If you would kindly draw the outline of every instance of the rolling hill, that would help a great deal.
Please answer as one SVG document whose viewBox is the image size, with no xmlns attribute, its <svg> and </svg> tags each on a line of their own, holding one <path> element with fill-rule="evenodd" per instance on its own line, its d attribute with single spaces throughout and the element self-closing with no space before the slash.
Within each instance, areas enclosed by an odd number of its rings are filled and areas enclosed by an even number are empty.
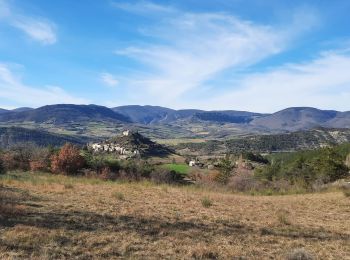
<svg viewBox="0 0 350 260">
<path fill-rule="evenodd" d="M 112 108 L 112 110 L 125 116 L 131 119 L 134 123 L 147 124 L 145 125 L 155 124 L 159 124 L 170 123 L 180 119 L 190 118 L 196 114 L 205 111 L 193 109 L 175 110 L 163 107 L 157 106 L 147 106 L 131 105 L 129 106 L 124 106 Z"/>
<path fill-rule="evenodd" d="M 0 114 L 0 122 L 10 122 L 14 123 L 23 122 L 48 123 L 56 124 L 60 124 L 72 122 L 102 121 L 106 121 L 120 123 L 129 123 L 130 119 L 120 114 L 115 112 L 108 108 L 102 106 L 92 105 L 78 105 L 61 104 L 57 105 L 53 105 L 45 106 L 35 109 L 16 112 L 4 113 Z"/>
<path fill-rule="evenodd" d="M 256 126 L 263 127 L 269 129 L 275 129 L 291 131 L 306 129 L 309 129 L 320 126 L 326 126 L 328 122 L 335 119 L 343 113 L 337 111 L 331 110 L 320 110 L 315 108 L 305 107 L 296 107 L 294 108 L 288 108 L 275 113 L 257 118 L 252 121 L 251 124 Z M 344 125 L 339 125 L 336 127 L 344 127 Z"/>
<path fill-rule="evenodd" d="M 30 142 L 39 146 L 46 146 L 51 145 L 56 146 L 60 146 L 68 142 L 76 144 L 80 144 L 82 145 L 86 143 L 89 139 L 85 137 L 76 137 L 64 135 L 60 135 L 47 132 L 46 131 L 29 129 L 18 127 L 0 127 L 0 148 L 7 148 L 17 144 L 26 143 Z"/>
<path fill-rule="evenodd" d="M 212 154 L 239 153 L 249 151 L 258 153 L 292 151 L 307 149 L 313 149 L 320 148 L 325 146 L 334 145 L 350 142 L 350 129 L 336 129 L 318 128 L 318 129 L 299 131 L 288 133 L 264 135 L 254 135 L 243 137 L 226 140 L 225 141 L 213 140 L 201 143 L 184 143 L 173 146 L 176 150 L 183 154 L 207 155 Z"/>
<path fill-rule="evenodd" d="M 265 114 L 250 112 L 230 110 L 222 111 L 208 111 L 193 109 L 176 110 L 157 106 L 140 106 L 136 105 L 115 107 L 111 109 L 106 107 L 94 105 L 64 105 L 60 104 L 41 107 L 36 109 L 24 108 L 13 110 L 0 110 L 0 126 L 14 126 L 34 128 L 40 127 L 52 132 L 86 136 L 103 137 L 111 136 L 124 128 L 131 128 L 139 131 L 143 134 L 154 139 L 194 138 L 217 139 L 228 139 L 237 136 L 244 136 L 254 134 L 273 134 L 308 130 L 320 127 L 329 128 L 350 128 L 350 112 L 342 112 L 331 110 L 324 110 L 308 107 L 292 107 L 270 114 Z"/>
<path fill-rule="evenodd" d="M 3 109 L 0 108 L 0 114 L 9 112 L 9 110 Z"/>
</svg>

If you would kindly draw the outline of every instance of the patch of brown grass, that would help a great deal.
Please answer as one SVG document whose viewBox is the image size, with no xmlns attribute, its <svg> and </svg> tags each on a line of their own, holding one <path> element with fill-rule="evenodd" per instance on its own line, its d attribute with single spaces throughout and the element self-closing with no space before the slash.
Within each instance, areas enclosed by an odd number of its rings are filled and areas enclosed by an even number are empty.
<svg viewBox="0 0 350 260">
<path fill-rule="evenodd" d="M 284 259 L 287 255 L 296 256 L 309 253 L 317 259 L 346 259 L 350 250 L 350 201 L 340 192 L 279 196 L 251 196 L 207 191 L 190 187 L 159 186 L 148 183 L 117 183 L 88 180 L 63 176 L 46 176 L 37 174 L 35 185 L 29 180 L 22 180 L 18 177 L 10 180 L 0 179 L 6 189 L 4 199 L 7 203 L 11 197 L 16 198 L 16 205 L 23 205 L 23 214 L 15 215 L 0 224 L 0 259 L 14 258 L 37 259 L 92 259 L 111 258 L 162 259 L 167 258 L 196 259 Z M 206 207 L 201 203 L 204 197 L 215 203 L 212 207 Z M 63 187 L 65 183 L 72 183 L 73 189 Z M 119 193 L 125 195 L 127 200 L 118 199 Z"/>
</svg>

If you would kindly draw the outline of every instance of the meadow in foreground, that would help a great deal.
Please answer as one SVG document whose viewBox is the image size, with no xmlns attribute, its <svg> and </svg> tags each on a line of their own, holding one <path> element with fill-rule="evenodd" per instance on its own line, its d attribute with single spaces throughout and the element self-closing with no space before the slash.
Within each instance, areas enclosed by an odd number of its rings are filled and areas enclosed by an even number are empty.
<svg viewBox="0 0 350 260">
<path fill-rule="evenodd" d="M 106 182 L 101 180 L 37 173 L 11 172 L 0 177 L 0 259 L 38 259 L 62 258 L 71 259 L 122 258 L 165 259 L 163 258 L 195 259 L 292 259 L 299 254 L 315 259 L 346 259 L 350 257 L 350 199 L 340 192 L 332 192 L 296 195 L 274 196 L 253 196 L 219 192 L 212 192 L 190 187 L 157 185 L 146 182 L 133 183 L 125 182 Z"/>
</svg>

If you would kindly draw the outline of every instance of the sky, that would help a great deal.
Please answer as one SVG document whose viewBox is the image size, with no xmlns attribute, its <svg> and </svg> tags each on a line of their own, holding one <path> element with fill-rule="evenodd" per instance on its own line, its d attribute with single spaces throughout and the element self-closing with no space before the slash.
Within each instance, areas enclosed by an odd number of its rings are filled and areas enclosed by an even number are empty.
<svg viewBox="0 0 350 260">
<path fill-rule="evenodd" d="M 45 105 L 62 103 L 73 104 L 95 104 L 111 107 L 126 105 L 158 105 L 177 109 L 192 108 L 211 110 L 241 110 L 259 112 L 273 112 L 289 107 L 305 106 L 343 111 L 350 111 L 350 15 L 350 1 L 346 0 L 214 0 L 137 0 L 62 0 L 58 1 L 36 0 L 0 0 L 0 108 L 10 109 L 21 107 L 39 107 Z"/>
</svg>

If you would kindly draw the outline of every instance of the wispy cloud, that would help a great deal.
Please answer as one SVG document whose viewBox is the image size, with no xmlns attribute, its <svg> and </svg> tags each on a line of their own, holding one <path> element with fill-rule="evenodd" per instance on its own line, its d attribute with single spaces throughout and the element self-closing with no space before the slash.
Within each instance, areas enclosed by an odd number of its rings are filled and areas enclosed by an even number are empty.
<svg viewBox="0 0 350 260">
<path fill-rule="evenodd" d="M 171 13 L 176 12 L 176 9 L 170 6 L 165 6 L 145 1 L 139 1 L 137 4 L 124 1 L 116 1 L 111 4 L 116 8 L 124 10 L 130 12 L 148 14 L 151 12 L 154 13 L 163 13 L 161 14 L 167 13 Z"/>
<path fill-rule="evenodd" d="M 49 86 L 37 88 L 24 84 L 18 76 L 17 78 L 10 69 L 8 65 L 0 63 L 0 98 L 16 103 L 21 104 L 21 106 L 32 106 L 36 107 L 48 104 L 66 103 L 83 104 L 89 103 L 88 101 L 82 98 L 77 98 L 72 96 L 65 91 L 61 88 L 56 86 Z"/>
<path fill-rule="evenodd" d="M 116 87 L 119 83 L 119 82 L 112 74 L 108 73 L 101 73 L 100 75 L 100 79 L 106 86 L 111 87 Z"/>
<path fill-rule="evenodd" d="M 40 17 L 33 17 L 26 15 L 20 13 L 15 10 L 10 6 L 6 0 L 0 0 L 0 19 L 6 22 L 11 26 L 20 30 L 32 39 L 41 43 L 45 45 L 48 45 L 56 43 L 57 39 L 55 28 L 56 27 L 54 23 L 44 18 Z"/>
<path fill-rule="evenodd" d="M 293 106 L 310 106 L 327 109 L 349 110 L 350 90 L 350 75 L 347 70 L 350 66 L 350 51 L 333 51 L 322 53 L 315 59 L 306 63 L 294 64 L 290 64 L 271 69 L 268 72 L 243 75 L 236 83 L 235 90 L 228 91 L 223 95 L 217 96 L 207 100 L 205 104 L 199 101 L 197 105 L 201 107 L 205 106 L 214 109 L 233 107 L 244 110 L 270 112 Z"/>
<path fill-rule="evenodd" d="M 144 100 L 148 94 L 150 100 L 161 96 L 165 104 L 174 104 L 186 94 L 199 89 L 209 81 L 214 80 L 222 73 L 231 70 L 235 73 L 240 71 L 267 58 L 279 53 L 287 48 L 291 39 L 296 36 L 301 28 L 291 16 L 291 23 L 284 27 L 278 26 L 256 24 L 225 13 L 196 13 L 184 12 L 173 7 L 162 6 L 147 2 L 142 2 L 137 4 L 117 5 L 118 8 L 134 13 L 147 12 L 151 18 L 154 13 L 161 17 L 155 25 L 139 28 L 142 33 L 157 43 L 152 44 L 141 42 L 139 44 L 116 50 L 114 54 L 127 56 L 145 65 L 148 70 L 131 75 L 132 79 L 124 83 L 132 88 L 145 91 Z M 306 16 L 304 20 L 309 22 L 303 28 L 307 27 L 315 21 L 314 16 L 308 20 L 307 13 L 298 13 L 297 17 Z"/>
</svg>

